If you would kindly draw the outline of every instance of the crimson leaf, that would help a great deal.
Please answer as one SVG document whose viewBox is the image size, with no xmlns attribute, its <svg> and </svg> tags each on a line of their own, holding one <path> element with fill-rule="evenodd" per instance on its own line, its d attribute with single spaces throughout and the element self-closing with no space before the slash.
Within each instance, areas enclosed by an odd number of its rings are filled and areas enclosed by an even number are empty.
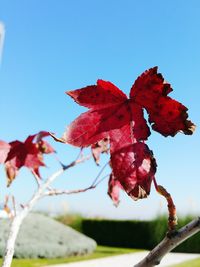
<svg viewBox="0 0 200 267">
<path fill-rule="evenodd" d="M 18 173 L 19 169 L 24 166 L 28 168 L 32 171 L 33 171 L 40 177 L 39 171 L 39 167 L 41 166 L 45 166 L 44 162 L 43 161 L 43 154 L 46 153 L 50 153 L 54 152 L 54 149 L 45 141 L 41 138 L 48 136 L 50 134 L 47 132 L 42 131 L 37 134 L 28 136 L 26 140 L 23 142 L 17 140 L 9 143 L 9 150 L 5 159 L 4 158 L 6 172 L 8 180 L 8 186 L 10 185 L 15 178 Z M 0 154 L 4 151 L 0 145 Z"/>
<path fill-rule="evenodd" d="M 0 141 L 0 163 L 4 163 L 6 159 L 10 149 L 10 145 L 8 143 L 1 140 Z"/>
<path fill-rule="evenodd" d="M 122 187 L 119 181 L 115 178 L 113 173 L 111 173 L 110 176 L 108 184 L 108 194 L 112 200 L 115 206 L 117 207 L 120 201 L 119 202 L 119 197 L 120 189 L 122 189 Z"/>
<path fill-rule="evenodd" d="M 108 153 L 109 149 L 108 147 L 109 143 L 109 142 L 108 138 L 104 138 L 104 139 L 94 144 L 92 144 L 91 148 L 93 157 L 97 165 L 99 165 L 100 157 L 101 153 Z"/>
<path fill-rule="evenodd" d="M 60 141 L 81 147 L 89 146 L 96 143 L 105 138 L 109 138 L 110 144 L 111 161 L 114 177 L 118 179 L 127 193 L 135 199 L 145 197 L 149 194 L 151 182 L 156 171 L 156 163 L 152 153 L 144 142 L 150 134 L 150 130 L 144 117 L 143 112 L 145 108 L 149 116 L 148 120 L 153 129 L 164 136 L 174 136 L 179 132 L 190 135 L 194 132 L 195 126 L 191 121 L 187 120 L 188 116 L 186 107 L 177 101 L 168 96 L 172 89 L 169 83 L 165 82 L 163 76 L 157 72 L 157 66 L 146 71 L 136 80 L 131 89 L 129 100 L 126 95 L 112 83 L 101 80 L 97 80 L 97 85 L 88 86 L 84 88 L 67 92 L 77 103 L 90 109 L 81 115 L 71 123 L 64 135 Z"/>
</svg>

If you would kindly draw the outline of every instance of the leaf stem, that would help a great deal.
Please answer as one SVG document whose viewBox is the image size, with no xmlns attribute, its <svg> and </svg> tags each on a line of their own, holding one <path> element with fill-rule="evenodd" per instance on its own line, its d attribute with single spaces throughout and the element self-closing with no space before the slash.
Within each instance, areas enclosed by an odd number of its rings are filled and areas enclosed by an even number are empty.
<svg viewBox="0 0 200 267">
<path fill-rule="evenodd" d="M 154 178 L 153 180 L 155 187 L 156 191 L 163 196 L 167 200 L 168 206 L 169 217 L 168 218 L 168 228 L 170 232 L 175 230 L 178 223 L 178 219 L 176 213 L 176 208 L 172 198 L 170 194 L 163 186 L 159 185 L 158 186 L 154 176 Z"/>
</svg>

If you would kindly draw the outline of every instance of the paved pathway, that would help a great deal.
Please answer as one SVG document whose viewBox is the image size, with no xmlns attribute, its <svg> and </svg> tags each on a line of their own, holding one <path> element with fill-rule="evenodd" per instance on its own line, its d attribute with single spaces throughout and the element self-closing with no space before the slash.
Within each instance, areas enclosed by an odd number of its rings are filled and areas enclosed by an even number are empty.
<svg viewBox="0 0 200 267">
<path fill-rule="evenodd" d="M 138 253 L 133 253 L 115 256 L 98 259 L 84 261 L 66 264 L 52 265 L 50 266 L 53 267 L 132 267 L 141 260 L 149 253 L 147 252 L 136 252 Z M 168 266 L 197 258 L 200 258 L 200 254 L 196 254 L 176 253 L 170 253 L 164 257 L 159 267 L 163 267 Z"/>
</svg>

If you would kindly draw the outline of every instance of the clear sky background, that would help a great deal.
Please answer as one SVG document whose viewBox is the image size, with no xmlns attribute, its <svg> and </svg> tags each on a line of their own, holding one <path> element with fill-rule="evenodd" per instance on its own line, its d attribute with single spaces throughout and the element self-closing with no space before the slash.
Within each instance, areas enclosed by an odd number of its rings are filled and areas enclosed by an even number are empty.
<svg viewBox="0 0 200 267">
<path fill-rule="evenodd" d="M 153 150 L 158 164 L 157 181 L 168 189 L 174 198 L 179 214 L 200 213 L 200 154 L 199 117 L 200 103 L 200 2 L 196 0 L 187 1 L 175 0 L 162 1 L 156 0 L 149 1 L 145 0 L 138 1 L 132 0 L 70 0 L 24 0 L 18 1 L 0 0 L 0 19 L 5 25 L 6 31 L 2 63 L 0 69 L 0 113 L 1 117 L 0 138 L 8 142 L 16 139 L 23 140 L 30 134 L 43 130 L 52 131 L 61 136 L 66 126 L 84 110 L 63 93 L 67 90 L 75 89 L 96 83 L 97 78 L 111 81 L 128 94 L 131 86 L 134 81 L 144 70 L 157 65 L 167 81 L 171 83 L 174 90 L 170 96 L 181 102 L 189 108 L 190 119 L 198 126 L 194 136 L 186 136 L 178 133 L 175 138 L 166 138 L 153 131 L 148 142 L 149 147 Z M 97 189 L 83 194 L 50 198 L 42 200 L 36 208 L 51 211 L 61 211 L 79 212 L 91 216 L 102 216 L 116 218 L 151 218 L 166 211 L 166 202 L 152 189 L 151 194 L 148 199 L 135 202 L 124 193 L 121 194 L 121 202 L 119 207 L 115 208 L 107 195 L 107 181 L 105 180 Z M 0 167 L 0 201 L 3 201 L 5 194 L 15 194 L 18 203 L 24 203 L 35 190 L 35 183 L 29 171 L 23 168 L 10 189 L 6 189 L 6 180 L 4 170 Z M 60 177 L 55 186 L 68 189 L 87 187 L 98 173 L 100 169 L 91 161 L 74 168 Z M 66 145 L 56 143 L 49 139 L 52 145 L 56 148 L 58 157 L 67 163 L 74 159 L 79 150 Z M 53 156 L 47 156 L 46 161 L 49 168 L 41 170 L 44 177 L 60 168 Z M 104 156 L 102 160 L 102 165 L 109 159 Z M 106 175 L 110 170 L 105 170 Z"/>
</svg>

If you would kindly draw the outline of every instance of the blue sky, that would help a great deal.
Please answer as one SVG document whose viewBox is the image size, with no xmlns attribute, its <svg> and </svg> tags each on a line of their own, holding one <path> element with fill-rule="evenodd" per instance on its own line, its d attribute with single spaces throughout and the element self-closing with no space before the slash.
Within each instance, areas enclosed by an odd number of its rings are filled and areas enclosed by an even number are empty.
<svg viewBox="0 0 200 267">
<path fill-rule="evenodd" d="M 10 141 L 17 139 L 24 140 L 28 135 L 43 130 L 53 131 L 60 136 L 67 125 L 85 109 L 75 104 L 64 92 L 95 83 L 98 78 L 111 81 L 128 94 L 131 86 L 134 81 L 144 70 L 157 65 L 167 81 L 171 83 L 174 90 L 170 96 L 181 102 L 189 108 L 189 115 L 191 119 L 197 126 L 197 130 L 193 136 L 186 136 L 179 134 L 174 138 L 165 138 L 153 131 L 147 144 L 154 152 L 158 164 L 157 181 L 168 189 L 173 195 L 179 214 L 200 212 L 200 203 L 199 190 L 200 186 L 199 155 L 199 103 L 200 95 L 199 91 L 200 67 L 200 2 L 196 0 L 186 1 L 176 0 L 160 1 L 156 0 L 144 1 L 126 0 L 122 1 L 90 0 L 63 0 L 55 1 L 51 0 L 5 1 L 0 0 L 0 20 L 5 24 L 6 32 L 2 63 L 0 69 L 0 87 L 1 93 L 0 104 L 1 124 L 0 139 Z M 166 211 L 165 202 L 153 189 L 148 199 L 135 202 L 122 192 L 120 206 L 116 210 L 107 196 L 107 181 L 103 181 L 95 191 L 91 191 L 84 194 L 44 199 L 38 204 L 37 209 L 58 210 L 62 209 L 80 212 L 89 215 L 104 216 L 116 218 L 149 218 Z M 63 188 L 81 188 L 89 185 L 100 169 L 91 161 L 65 173 L 54 185 Z M 29 170 L 23 169 L 11 188 L 7 190 L 5 186 L 5 174 L 1 166 L 0 173 L 0 202 L 6 193 L 15 194 L 19 203 L 24 203 L 30 196 L 36 187 Z M 67 163 L 71 161 L 79 153 L 77 149 L 50 141 L 55 147 L 60 158 Z M 42 171 L 44 178 L 59 167 L 54 158 L 48 155 L 47 160 L 48 169 Z M 102 165 L 109 159 L 104 156 L 102 160 Z"/>
</svg>

